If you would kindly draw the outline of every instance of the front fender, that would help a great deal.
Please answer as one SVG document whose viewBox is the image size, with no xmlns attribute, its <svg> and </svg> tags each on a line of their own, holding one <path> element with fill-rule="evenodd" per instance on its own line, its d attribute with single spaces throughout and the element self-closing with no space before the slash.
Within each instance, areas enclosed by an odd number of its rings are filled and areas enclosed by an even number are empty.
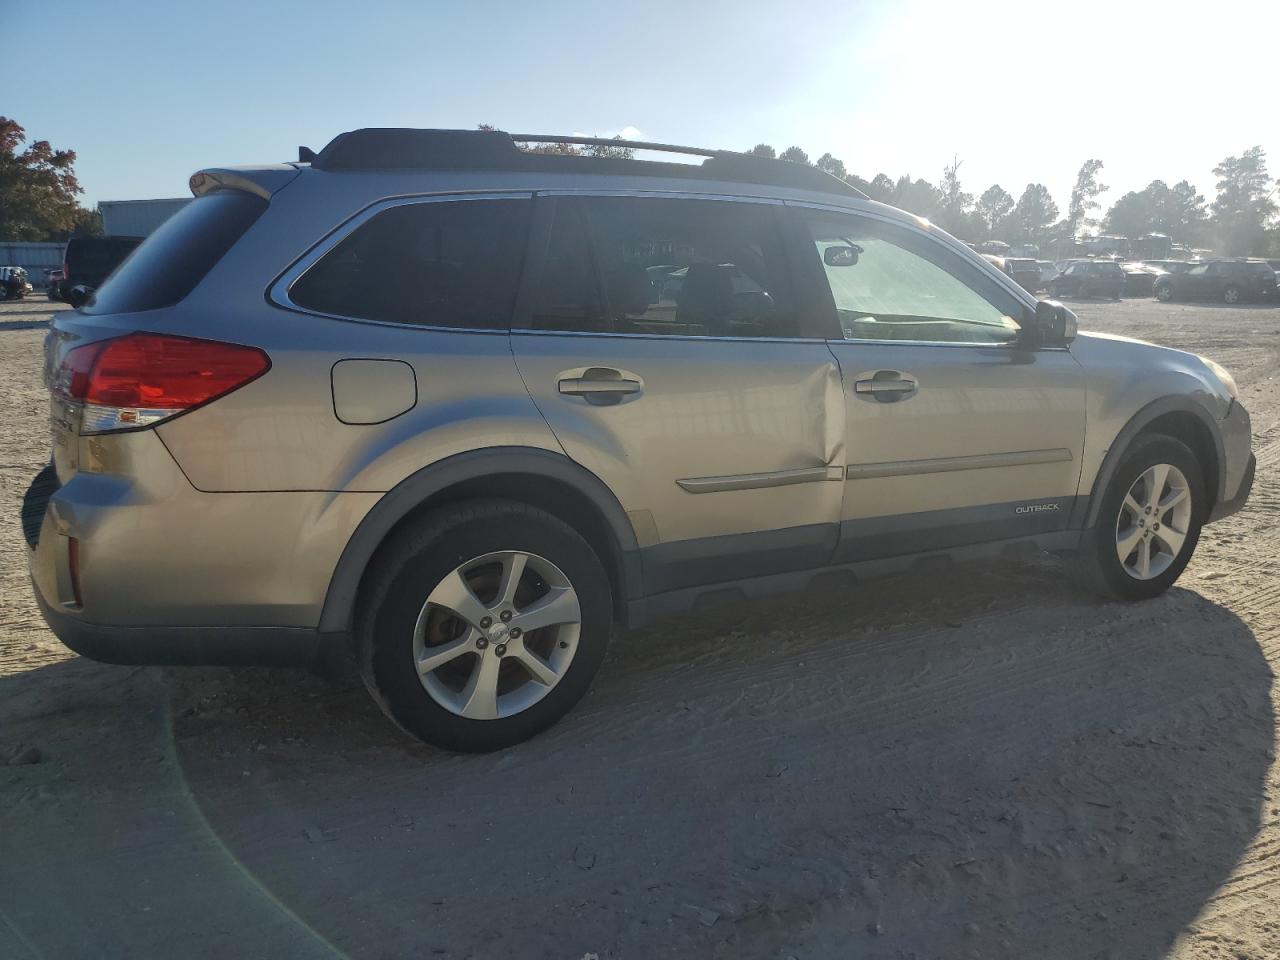
<svg viewBox="0 0 1280 960">
<path fill-rule="evenodd" d="M 1218 468 L 1213 494 L 1215 502 L 1223 499 L 1224 464 L 1226 457 L 1222 435 L 1218 423 L 1201 403 L 1185 395 L 1164 396 L 1148 404 L 1131 417 L 1114 438 L 1106 451 L 1092 484 L 1082 525 L 1091 529 L 1096 523 L 1102 499 L 1102 492 L 1106 490 L 1124 454 L 1138 435 L 1158 418 L 1175 413 L 1186 414 L 1194 417 L 1204 427 L 1214 443 Z"/>
</svg>

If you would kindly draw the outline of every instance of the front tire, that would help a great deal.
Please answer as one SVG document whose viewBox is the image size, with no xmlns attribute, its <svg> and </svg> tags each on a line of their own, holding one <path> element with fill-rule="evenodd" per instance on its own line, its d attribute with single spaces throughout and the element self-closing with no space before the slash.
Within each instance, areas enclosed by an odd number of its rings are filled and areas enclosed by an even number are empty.
<svg viewBox="0 0 1280 960">
<path fill-rule="evenodd" d="M 1239 288 L 1234 286 L 1229 286 L 1224 290 L 1223 297 L 1224 302 L 1228 304 L 1235 304 L 1239 302 L 1241 297 L 1241 292 Z"/>
<path fill-rule="evenodd" d="M 1171 287 L 1167 285 L 1163 285 L 1156 288 L 1155 292 L 1155 296 L 1158 301 L 1167 303 L 1173 299 L 1173 292 Z"/>
<path fill-rule="evenodd" d="M 447 750 L 486 753 L 522 742 L 554 724 L 582 698 L 605 656 L 612 624 L 611 586 L 598 556 L 576 530 L 546 512 L 513 501 L 489 500 L 463 503 L 436 510 L 396 534 L 374 559 L 361 600 L 357 626 L 361 671 L 367 687 L 386 714 L 411 735 Z"/>
<path fill-rule="evenodd" d="M 1076 565 L 1077 578 L 1093 590 L 1115 599 L 1140 600 L 1157 596 L 1169 588 L 1187 566 L 1197 543 L 1208 503 L 1202 468 L 1193 452 L 1177 438 L 1154 434 L 1140 437 L 1124 455 L 1102 498 L 1095 526 L 1085 532 Z"/>
</svg>

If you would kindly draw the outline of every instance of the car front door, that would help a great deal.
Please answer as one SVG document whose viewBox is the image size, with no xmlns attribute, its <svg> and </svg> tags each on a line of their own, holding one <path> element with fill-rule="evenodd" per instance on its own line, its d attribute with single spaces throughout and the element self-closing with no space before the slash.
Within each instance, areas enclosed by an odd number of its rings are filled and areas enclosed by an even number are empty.
<svg viewBox="0 0 1280 960">
<path fill-rule="evenodd" d="M 625 193 L 538 196 L 526 277 L 512 330 L 511 345 L 526 386 L 567 454 L 604 481 L 616 495 L 637 530 L 647 594 L 822 565 L 830 560 L 838 534 L 844 464 L 845 412 L 840 373 L 822 330 L 809 329 L 797 302 L 779 229 L 780 203 Z"/>
<path fill-rule="evenodd" d="M 875 216 L 793 204 L 792 211 L 803 223 L 800 274 L 827 291 L 843 338 L 831 342 L 844 379 L 848 423 L 846 478 L 838 559 L 852 561 L 1065 530 L 1078 489 L 1085 424 L 1085 391 L 1081 369 L 1066 348 L 1027 348 L 1017 341 L 1017 322 L 1031 306 L 977 264 L 929 232 Z"/>
</svg>

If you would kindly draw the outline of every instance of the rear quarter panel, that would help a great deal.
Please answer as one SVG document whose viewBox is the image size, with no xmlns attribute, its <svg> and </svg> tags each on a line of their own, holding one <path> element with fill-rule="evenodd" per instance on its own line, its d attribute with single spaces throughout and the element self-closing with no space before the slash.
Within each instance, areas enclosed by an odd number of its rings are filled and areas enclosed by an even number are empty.
<svg viewBox="0 0 1280 960">
<path fill-rule="evenodd" d="M 159 427 L 157 432 L 196 488 L 203 491 L 385 491 L 423 466 L 465 450 L 501 445 L 561 450 L 518 377 L 506 333 L 458 332 L 327 318 L 285 309 L 268 301 L 267 291 L 280 273 L 326 235 L 370 203 L 389 195 L 430 191 L 431 179 L 384 178 L 307 172 L 273 195 L 270 208 L 177 309 L 160 319 L 164 330 L 258 346 L 269 354 L 273 368 L 258 380 L 215 402 Z M 331 370 L 340 359 L 401 359 L 414 367 L 418 403 L 409 411 L 382 424 L 345 424 L 334 412 Z"/>
</svg>

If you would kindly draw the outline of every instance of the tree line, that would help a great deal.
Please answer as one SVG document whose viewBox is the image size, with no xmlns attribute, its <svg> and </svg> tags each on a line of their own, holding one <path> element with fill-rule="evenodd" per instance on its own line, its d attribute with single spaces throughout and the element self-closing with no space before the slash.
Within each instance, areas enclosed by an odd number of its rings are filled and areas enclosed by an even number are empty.
<svg viewBox="0 0 1280 960">
<path fill-rule="evenodd" d="M 1213 170 L 1217 194 L 1211 205 L 1186 179 L 1171 186 L 1161 180 L 1152 180 L 1144 189 L 1123 194 L 1101 218 L 1098 197 L 1109 189 L 1099 178 L 1104 162 L 1095 158 L 1087 159 L 1078 171 L 1064 218 L 1044 183 L 1027 183 L 1017 200 L 999 184 L 993 184 L 976 197 L 962 188 L 959 157 L 944 167 L 939 184 L 905 175 L 895 180 L 882 172 L 868 181 L 848 170 L 841 160 L 826 152 L 815 161 L 799 146 L 792 146 L 778 154 L 770 144 L 760 143 L 747 152 L 754 155 L 808 164 L 854 185 L 871 198 L 926 217 L 954 235 L 969 241 L 999 239 L 1011 244 L 1036 243 L 1097 231 L 1134 238 L 1150 233 L 1163 233 L 1188 246 L 1209 246 L 1225 256 L 1280 255 L 1280 224 L 1273 180 L 1267 170 L 1265 151 L 1259 145 L 1222 160 Z"/>
<path fill-rule="evenodd" d="M 809 165 L 844 180 L 875 199 L 930 219 L 952 234 L 969 241 L 997 239 L 1013 244 L 1038 243 L 1097 230 L 1135 238 L 1147 233 L 1163 233 L 1188 246 L 1210 246 L 1224 255 L 1280 255 L 1280 218 L 1264 150 L 1259 145 L 1222 160 L 1213 170 L 1217 195 L 1211 204 L 1186 180 L 1170 185 L 1154 179 L 1144 189 L 1123 194 L 1101 218 L 1098 197 L 1109 189 L 1099 178 L 1104 162 L 1094 158 L 1086 160 L 1078 172 L 1064 217 L 1045 184 L 1028 182 L 1017 199 L 997 183 L 977 195 L 966 191 L 960 175 L 963 162 L 957 157 L 944 167 L 938 184 L 904 175 L 895 179 L 881 172 L 868 180 L 848 170 L 843 161 L 828 152 L 813 160 L 797 145 L 777 153 L 772 146 L 760 142 L 749 154 Z M 75 150 L 56 150 L 44 139 L 26 145 L 26 131 L 15 120 L 0 116 L 0 240 L 60 240 L 77 233 L 101 233 L 101 216 L 79 205 L 80 186 L 74 172 Z M 530 152 L 630 158 L 635 152 L 625 145 L 522 144 Z"/>
</svg>

